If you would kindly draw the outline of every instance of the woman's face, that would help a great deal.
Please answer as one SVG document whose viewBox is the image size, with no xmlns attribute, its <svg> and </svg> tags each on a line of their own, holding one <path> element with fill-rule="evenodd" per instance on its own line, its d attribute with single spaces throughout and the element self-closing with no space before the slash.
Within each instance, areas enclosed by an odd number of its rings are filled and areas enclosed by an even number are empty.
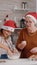
<svg viewBox="0 0 37 65">
<path fill-rule="evenodd" d="M 26 25 L 27 29 L 33 29 L 35 25 L 34 21 L 32 19 L 28 17 L 26 17 Z"/>
<path fill-rule="evenodd" d="M 3 34 L 5 38 L 8 38 L 12 33 L 10 31 L 4 30 L 3 29 Z"/>
</svg>

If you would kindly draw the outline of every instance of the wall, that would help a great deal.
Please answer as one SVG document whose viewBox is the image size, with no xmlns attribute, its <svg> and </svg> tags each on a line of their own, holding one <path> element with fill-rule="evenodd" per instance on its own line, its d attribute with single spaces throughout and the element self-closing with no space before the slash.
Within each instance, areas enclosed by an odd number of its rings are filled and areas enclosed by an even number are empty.
<svg viewBox="0 0 37 65">
<path fill-rule="evenodd" d="M 6 14 L 8 14 L 10 19 L 14 19 L 15 19 L 15 21 L 17 16 L 17 21 L 21 19 L 21 17 L 25 15 L 26 11 L 24 12 L 25 11 L 20 11 L 16 12 L 15 10 L 15 13 L 13 9 L 16 5 L 18 8 L 21 8 L 21 4 L 23 1 L 27 1 L 28 3 L 28 8 L 30 8 L 30 11 L 36 11 L 36 0 L 19 0 L 21 1 L 17 0 L 0 0 L 0 20 L 3 20 L 5 18 Z M 15 17 L 16 18 L 14 18 L 14 17 Z M 18 23 L 18 25 L 19 25 L 19 24 Z"/>
</svg>

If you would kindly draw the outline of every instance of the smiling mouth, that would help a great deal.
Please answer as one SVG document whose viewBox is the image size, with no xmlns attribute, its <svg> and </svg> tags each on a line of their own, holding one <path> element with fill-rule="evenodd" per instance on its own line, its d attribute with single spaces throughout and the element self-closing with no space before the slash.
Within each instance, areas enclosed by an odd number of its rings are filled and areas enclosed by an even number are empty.
<svg viewBox="0 0 37 65">
<path fill-rule="evenodd" d="M 26 26 L 29 27 L 31 26 Z"/>
</svg>

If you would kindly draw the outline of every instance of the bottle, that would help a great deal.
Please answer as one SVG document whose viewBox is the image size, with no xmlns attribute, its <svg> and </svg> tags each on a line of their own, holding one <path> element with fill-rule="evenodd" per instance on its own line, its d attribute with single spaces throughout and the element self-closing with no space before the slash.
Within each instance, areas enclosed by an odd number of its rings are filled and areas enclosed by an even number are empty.
<svg viewBox="0 0 37 65">
<path fill-rule="evenodd" d="M 23 9 L 27 8 L 27 2 L 22 2 L 22 7 Z"/>
</svg>

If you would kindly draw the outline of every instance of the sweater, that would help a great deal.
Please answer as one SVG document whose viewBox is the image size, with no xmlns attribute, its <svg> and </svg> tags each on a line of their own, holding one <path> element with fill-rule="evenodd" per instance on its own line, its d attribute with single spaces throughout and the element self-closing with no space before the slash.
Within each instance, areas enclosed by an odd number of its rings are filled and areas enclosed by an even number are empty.
<svg viewBox="0 0 37 65">
<path fill-rule="evenodd" d="M 37 55 L 37 31 L 33 33 L 31 33 L 29 34 L 27 30 L 27 28 L 25 28 L 21 30 L 19 36 L 19 37 L 16 44 L 16 48 L 21 51 L 21 52 L 20 58 L 27 58 L 31 56 L 32 55 Z M 18 47 L 19 43 L 20 45 L 23 40 L 26 41 L 26 46 L 22 49 L 24 50 L 19 49 Z M 34 50 L 35 50 L 35 52 L 31 52 Z"/>
</svg>

